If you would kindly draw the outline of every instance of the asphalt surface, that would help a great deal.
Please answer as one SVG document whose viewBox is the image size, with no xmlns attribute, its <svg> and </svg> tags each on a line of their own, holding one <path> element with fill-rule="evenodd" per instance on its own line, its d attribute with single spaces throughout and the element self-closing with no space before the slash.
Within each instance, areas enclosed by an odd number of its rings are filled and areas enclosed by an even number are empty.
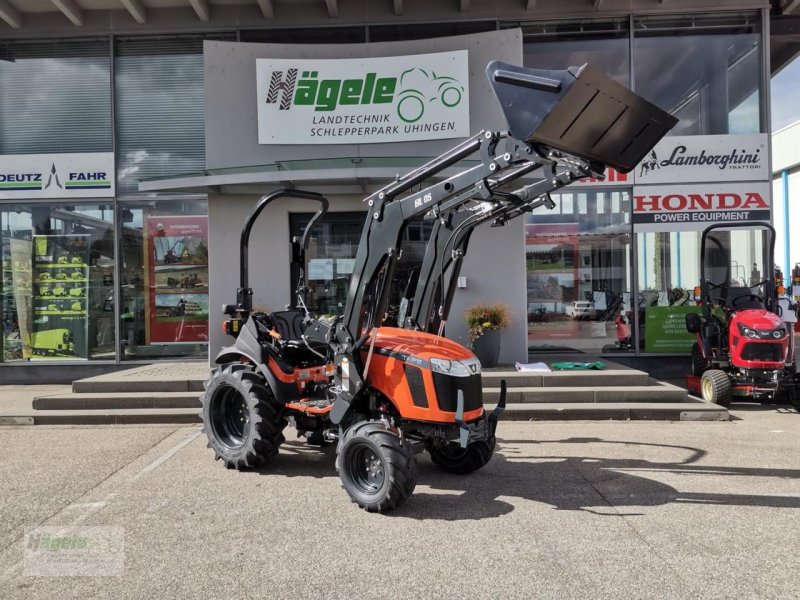
<svg viewBox="0 0 800 600">
<path fill-rule="evenodd" d="M 419 455 L 419 481 L 412 499 L 389 515 L 368 514 L 350 503 L 333 469 L 334 448 L 323 451 L 290 439 L 272 465 L 258 472 L 230 472 L 214 459 L 197 427 L 0 427 L 0 598 L 449 598 L 796 598 L 800 547 L 800 414 L 772 407 L 733 411 L 738 420 L 726 423 L 602 422 L 500 423 L 498 452 L 484 469 L 465 478 L 441 473 L 425 455 Z M 120 575 L 90 577 L 26 575 L 25 533 L 39 526 L 120 526 L 124 534 L 124 572 Z"/>
</svg>

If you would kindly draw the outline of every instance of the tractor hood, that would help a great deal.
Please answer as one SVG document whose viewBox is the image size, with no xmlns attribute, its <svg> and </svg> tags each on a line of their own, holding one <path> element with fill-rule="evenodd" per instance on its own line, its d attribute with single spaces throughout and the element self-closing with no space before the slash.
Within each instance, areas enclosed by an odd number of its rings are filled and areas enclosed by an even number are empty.
<svg viewBox="0 0 800 600">
<path fill-rule="evenodd" d="M 731 321 L 733 325 L 741 325 L 759 331 L 771 331 L 783 325 L 783 320 L 775 314 L 769 311 L 762 309 L 748 309 L 737 312 L 732 318 Z"/>
<path fill-rule="evenodd" d="M 399 358 L 404 358 L 409 356 L 425 360 L 432 358 L 460 361 L 475 359 L 474 354 L 467 348 L 449 339 L 425 332 L 389 327 L 382 327 L 377 329 L 377 337 L 375 341 L 375 351 L 381 354 L 395 356 Z M 363 347 L 367 348 L 371 340 Z"/>
</svg>

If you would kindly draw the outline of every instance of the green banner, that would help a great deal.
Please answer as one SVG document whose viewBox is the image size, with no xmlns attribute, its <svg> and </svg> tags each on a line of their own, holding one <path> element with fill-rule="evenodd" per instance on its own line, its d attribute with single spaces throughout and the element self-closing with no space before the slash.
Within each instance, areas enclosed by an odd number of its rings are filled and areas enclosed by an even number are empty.
<svg viewBox="0 0 800 600">
<path fill-rule="evenodd" d="M 692 313 L 700 313 L 702 309 L 698 306 L 684 306 L 654 306 L 645 308 L 645 352 L 658 353 L 689 353 L 692 345 L 696 339 L 695 335 L 687 332 L 685 322 L 685 315 Z"/>
</svg>

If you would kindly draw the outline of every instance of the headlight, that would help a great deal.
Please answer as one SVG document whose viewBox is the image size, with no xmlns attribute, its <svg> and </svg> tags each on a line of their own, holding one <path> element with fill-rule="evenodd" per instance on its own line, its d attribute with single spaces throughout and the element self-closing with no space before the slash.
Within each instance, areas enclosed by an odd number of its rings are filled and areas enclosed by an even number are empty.
<svg viewBox="0 0 800 600">
<path fill-rule="evenodd" d="M 461 377 L 467 377 L 473 374 L 480 372 L 480 365 L 476 362 L 474 371 L 466 365 L 459 361 L 454 361 L 443 359 L 431 358 L 430 363 L 432 371 L 452 376 Z"/>
<path fill-rule="evenodd" d="M 785 329 L 781 327 L 776 329 L 771 332 L 771 336 L 775 339 L 782 339 L 786 334 L 786 333 Z"/>
<path fill-rule="evenodd" d="M 757 332 L 753 329 L 740 325 L 740 330 L 743 336 L 747 337 L 748 338 L 757 338 L 759 337 Z"/>
</svg>

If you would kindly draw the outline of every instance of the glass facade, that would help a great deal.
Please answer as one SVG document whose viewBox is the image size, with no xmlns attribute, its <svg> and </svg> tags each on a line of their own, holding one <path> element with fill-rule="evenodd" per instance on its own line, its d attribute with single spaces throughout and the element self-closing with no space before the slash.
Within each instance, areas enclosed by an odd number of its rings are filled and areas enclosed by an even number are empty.
<svg viewBox="0 0 800 600">
<path fill-rule="evenodd" d="M 625 190 L 594 191 L 588 189 L 552 195 L 557 207 L 551 211 L 535 211 L 526 215 L 525 233 L 528 337 L 528 351 L 573 350 L 591 352 L 633 351 L 628 314 L 630 310 L 632 288 L 630 275 L 632 232 L 630 221 L 630 192 Z"/>
<path fill-rule="evenodd" d="M 367 43 L 475 33 L 508 27 L 522 27 L 524 65 L 552 70 L 588 63 L 681 118 L 669 135 L 749 134 L 765 131 L 760 11 L 706 15 L 647 16 L 526 23 L 483 21 L 235 31 L 171 36 L 99 36 L 95 38 L 0 42 L 0 155 L 62 153 L 113 152 L 116 160 L 116 196 L 105 199 L 0 200 L 2 362 L 65 361 L 128 361 L 207 356 L 208 320 L 207 201 L 205 197 L 139 193 L 136 184 L 142 179 L 204 170 L 205 144 L 202 40 L 206 39 L 276 43 Z M 528 346 L 533 352 L 558 348 L 590 352 L 663 352 L 647 329 L 648 315 L 669 307 L 686 306 L 690 289 L 699 282 L 699 232 L 635 233 L 630 216 L 633 185 L 588 184 L 554 196 L 556 210 L 525 216 Z M 341 313 L 363 222 L 363 213 L 332 213 L 314 229 L 308 251 L 309 308 L 318 313 Z M 423 253 L 431 224 L 422 220 L 409 227 L 402 261 L 396 269 L 388 322 Z M 311 215 L 291 214 L 289 231 L 297 236 Z"/>
<path fill-rule="evenodd" d="M 737 15 L 677 17 L 644 17 L 635 19 L 633 39 L 635 92 L 665 109 L 681 120 L 669 135 L 744 134 L 764 131 L 761 127 L 761 49 L 760 20 L 756 12 Z"/>
<path fill-rule="evenodd" d="M 306 286 L 309 290 L 307 307 L 314 313 L 331 315 L 343 313 L 350 279 L 353 271 L 353 265 L 367 212 L 330 212 L 312 229 L 309 239 L 307 257 Z M 392 326 L 397 323 L 400 301 L 405 295 L 414 270 L 422 261 L 433 224 L 430 220 L 420 219 L 411 223 L 404 232 L 403 255 L 395 267 L 389 298 L 385 323 Z M 313 215 L 308 213 L 290 213 L 290 236 L 299 238 Z M 290 289 L 292 293 L 297 287 L 297 275 L 294 275 Z"/>
<path fill-rule="evenodd" d="M 108 39 L 83 41 L 19 42 L 8 44 L 4 49 L 7 60 L 0 60 L 0 154 L 70 153 L 75 152 L 108 152 L 112 151 L 110 61 Z"/>
<path fill-rule="evenodd" d="M 98 204 L 62 205 L 57 203 L 0 205 L 0 248 L 2 252 L 2 296 L 3 338 L 3 362 L 55 360 L 115 359 L 114 296 L 114 265 L 113 205 Z"/>
<path fill-rule="evenodd" d="M 627 19 L 618 19 L 611 21 L 574 21 L 524 26 L 523 64 L 528 67 L 546 69 L 563 69 L 569 66 L 578 66 L 589 64 L 625 86 L 629 86 L 630 70 L 629 28 Z"/>
<path fill-rule="evenodd" d="M 122 351 L 121 358 L 125 360 L 138 360 L 162 357 L 205 357 L 207 353 L 209 303 L 207 200 L 155 200 L 124 202 L 119 204 L 120 240 L 120 334 Z"/>
<path fill-rule="evenodd" d="M 110 38 L 3 43 L 0 64 L 0 155 L 114 152 L 116 159 L 116 196 L 97 200 L 0 200 L 0 242 L 2 265 L 0 313 L 3 325 L 1 362 L 18 364 L 24 362 L 105 360 L 110 361 L 184 357 L 206 358 L 208 331 L 207 199 L 154 197 L 137 192 L 138 180 L 197 170 L 205 167 L 203 67 L 202 39 L 235 39 L 234 33 L 161 37 Z"/>
</svg>

